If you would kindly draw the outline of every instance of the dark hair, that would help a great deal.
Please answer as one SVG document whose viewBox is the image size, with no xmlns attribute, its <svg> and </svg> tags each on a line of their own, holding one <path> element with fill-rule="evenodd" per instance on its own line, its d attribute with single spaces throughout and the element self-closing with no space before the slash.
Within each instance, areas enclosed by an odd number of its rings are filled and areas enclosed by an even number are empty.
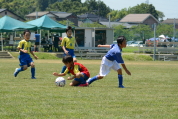
<svg viewBox="0 0 178 119">
<path fill-rule="evenodd" d="M 63 56 L 62 62 L 64 63 L 68 63 L 73 62 L 73 58 L 69 55 L 68 55 L 64 57 Z"/>
<path fill-rule="evenodd" d="M 66 30 L 66 34 L 68 30 L 72 30 L 73 31 L 71 26 L 68 26 Z"/>
<path fill-rule="evenodd" d="M 127 39 L 123 36 L 119 36 L 117 39 L 117 44 L 122 44 L 123 41 Z"/>
<path fill-rule="evenodd" d="M 25 30 L 23 33 L 24 36 L 26 32 L 29 32 L 31 35 L 31 32 L 29 30 Z"/>
<path fill-rule="evenodd" d="M 37 34 L 37 31 L 35 31 L 35 34 Z"/>
</svg>

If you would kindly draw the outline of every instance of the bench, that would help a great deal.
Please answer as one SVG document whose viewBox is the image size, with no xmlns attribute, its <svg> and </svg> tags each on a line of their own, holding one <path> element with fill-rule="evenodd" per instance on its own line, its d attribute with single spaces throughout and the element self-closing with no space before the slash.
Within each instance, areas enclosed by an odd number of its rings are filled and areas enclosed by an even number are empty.
<svg viewBox="0 0 178 119">
<path fill-rule="evenodd" d="M 168 61 L 173 61 L 178 60 L 178 55 L 159 55 L 159 60 Z"/>
<path fill-rule="evenodd" d="M 158 54 L 173 54 L 178 53 L 178 49 L 174 48 L 162 48 L 164 49 L 160 49 L 156 50 L 158 51 Z"/>
<path fill-rule="evenodd" d="M 73 50 L 76 52 L 77 51 L 85 53 L 88 52 L 102 53 L 106 53 L 110 48 L 102 47 L 77 47 Z"/>
<path fill-rule="evenodd" d="M 105 53 L 97 53 L 87 52 L 86 55 L 86 59 L 94 59 L 92 58 L 97 59 L 102 59 L 103 56 L 107 54 Z"/>
</svg>

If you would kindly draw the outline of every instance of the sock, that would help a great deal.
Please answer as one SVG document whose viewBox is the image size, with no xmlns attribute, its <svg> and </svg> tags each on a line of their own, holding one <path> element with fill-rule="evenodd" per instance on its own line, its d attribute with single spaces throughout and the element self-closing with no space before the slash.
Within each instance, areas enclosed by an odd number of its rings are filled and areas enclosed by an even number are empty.
<svg viewBox="0 0 178 119">
<path fill-rule="evenodd" d="M 123 84 L 123 79 L 122 75 L 118 74 L 118 76 L 119 86 Z"/>
<path fill-rule="evenodd" d="M 19 67 L 21 68 L 18 68 L 17 72 L 19 72 L 23 71 L 23 67 Z"/>
<path fill-rule="evenodd" d="M 35 68 L 31 68 L 31 73 L 32 77 L 35 77 Z"/>
<path fill-rule="evenodd" d="M 88 81 L 88 84 L 90 84 L 95 81 L 98 80 L 97 76 L 96 75 L 95 77 L 88 79 L 87 83 Z"/>
<path fill-rule="evenodd" d="M 61 73 L 64 73 L 65 69 L 66 71 L 66 66 L 63 66 Z"/>
</svg>

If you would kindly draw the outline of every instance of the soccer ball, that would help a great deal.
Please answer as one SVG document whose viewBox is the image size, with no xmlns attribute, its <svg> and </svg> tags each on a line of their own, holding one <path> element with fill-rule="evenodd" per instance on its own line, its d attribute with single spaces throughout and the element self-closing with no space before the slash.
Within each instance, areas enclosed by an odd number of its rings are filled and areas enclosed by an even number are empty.
<svg viewBox="0 0 178 119">
<path fill-rule="evenodd" d="M 60 77 L 56 78 L 55 82 L 56 86 L 63 87 L 65 86 L 66 81 L 63 77 Z"/>
</svg>

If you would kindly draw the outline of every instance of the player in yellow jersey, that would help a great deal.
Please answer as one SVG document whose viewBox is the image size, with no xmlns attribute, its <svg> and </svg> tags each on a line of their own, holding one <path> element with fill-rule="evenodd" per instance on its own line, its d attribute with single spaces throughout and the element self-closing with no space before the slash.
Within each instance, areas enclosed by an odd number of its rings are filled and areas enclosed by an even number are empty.
<svg viewBox="0 0 178 119">
<path fill-rule="evenodd" d="M 21 40 L 18 45 L 17 49 L 18 49 L 20 54 L 19 57 L 20 66 L 21 66 L 20 68 L 16 68 L 14 73 L 14 77 L 16 77 L 17 76 L 19 72 L 26 70 L 30 65 L 31 67 L 31 77 L 32 79 L 36 79 L 35 76 L 35 66 L 33 61 L 31 57 L 30 58 L 30 53 L 35 57 L 33 58 L 37 59 L 39 58 L 35 55 L 34 54 L 31 50 L 31 42 L 29 41 L 31 33 L 29 30 L 25 30 L 23 36 L 24 34 L 24 40 Z"/>
<path fill-rule="evenodd" d="M 75 37 L 72 36 L 72 28 L 73 27 L 69 26 L 68 27 L 66 30 L 66 32 L 67 36 L 62 39 L 62 41 L 61 46 L 64 52 L 64 56 L 69 55 L 73 58 L 73 62 L 77 62 L 77 61 L 76 57 L 74 53 L 75 43 Z M 66 66 L 63 66 L 61 73 L 65 73 L 64 72 L 66 68 Z"/>
</svg>

